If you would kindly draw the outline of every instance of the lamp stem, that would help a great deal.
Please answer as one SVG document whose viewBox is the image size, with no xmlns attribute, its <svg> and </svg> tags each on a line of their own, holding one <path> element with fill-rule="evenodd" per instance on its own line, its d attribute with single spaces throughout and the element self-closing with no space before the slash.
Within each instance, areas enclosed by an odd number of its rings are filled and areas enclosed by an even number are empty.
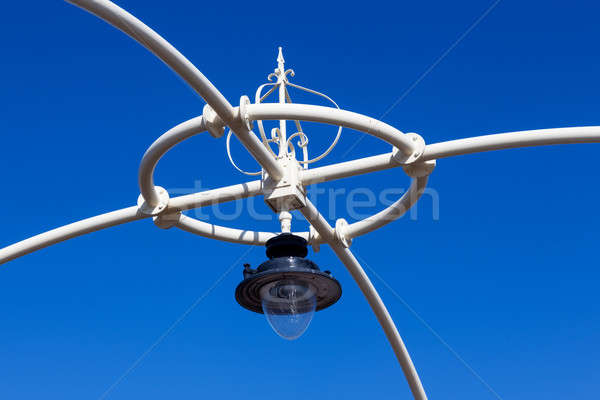
<svg viewBox="0 0 600 400">
<path fill-rule="evenodd" d="M 281 232 L 284 233 L 291 233 L 291 226 L 292 216 L 290 212 L 286 211 L 283 211 L 279 213 L 279 219 L 281 226 Z"/>
</svg>

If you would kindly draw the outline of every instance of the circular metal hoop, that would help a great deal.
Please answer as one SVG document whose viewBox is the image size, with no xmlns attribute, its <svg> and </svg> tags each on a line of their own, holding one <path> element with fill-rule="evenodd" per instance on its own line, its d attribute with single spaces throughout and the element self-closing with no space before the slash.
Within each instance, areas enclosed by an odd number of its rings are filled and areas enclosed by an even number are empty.
<svg viewBox="0 0 600 400">
<path fill-rule="evenodd" d="M 395 148 L 394 160 L 412 161 L 412 170 L 424 170 L 414 160 L 423 154 L 424 142 L 418 134 L 405 134 L 382 122 L 360 114 L 334 108 L 296 104 L 256 104 L 245 106 L 243 112 L 240 108 L 240 119 L 251 121 L 260 118 L 266 120 L 296 118 L 307 121 L 326 123 L 358 130 L 384 140 Z M 147 150 L 140 164 L 139 179 L 141 195 L 148 204 L 152 205 L 152 194 L 158 199 L 158 191 L 153 182 L 153 174 L 158 161 L 175 145 L 205 130 L 206 124 L 203 117 L 196 117 L 174 127 L 158 138 Z M 353 238 L 375 230 L 399 218 L 418 201 L 427 183 L 427 177 L 433 168 L 426 169 L 426 174 L 414 175 L 405 168 L 406 172 L 414 178 L 408 191 L 397 201 L 385 209 L 367 218 L 344 226 L 343 237 L 350 242 Z M 204 237 L 242 244 L 263 245 L 276 233 L 232 228 L 201 221 L 182 214 L 173 226 Z M 295 234 L 303 237 L 312 245 L 323 243 L 323 239 L 308 232 L 296 232 Z M 417 148 L 407 159 L 396 145 L 405 147 L 412 146 Z M 178 207 L 173 207 L 171 203 L 164 210 L 164 214 L 181 211 L 183 201 L 179 200 Z M 262 193 L 258 187 L 244 198 Z M 198 208 L 192 205 L 184 209 Z M 228 200 L 234 200 L 234 196 Z"/>
</svg>

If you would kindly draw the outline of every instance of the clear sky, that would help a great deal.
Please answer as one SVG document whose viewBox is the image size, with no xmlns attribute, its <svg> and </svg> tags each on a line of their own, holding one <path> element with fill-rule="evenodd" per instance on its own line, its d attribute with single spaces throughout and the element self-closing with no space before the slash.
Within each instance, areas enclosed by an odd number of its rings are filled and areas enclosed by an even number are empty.
<svg viewBox="0 0 600 400">
<path fill-rule="evenodd" d="M 355 283 L 327 247 L 308 256 L 340 279 L 344 293 L 338 304 L 316 315 L 306 334 L 290 343 L 275 335 L 263 317 L 238 307 L 233 295 L 245 261 L 256 265 L 264 259 L 263 249 L 217 242 L 176 230 L 162 231 L 146 220 L 102 231 L 54 246 L 0 266 L 0 397 L 8 399 L 257 398 L 412 398 L 390 346 Z M 352 248 L 364 262 L 406 342 L 430 399 L 511 399 L 597 398 L 600 391 L 598 228 L 598 145 L 571 145 L 495 152 L 440 160 L 430 180 L 430 190 L 413 214 L 354 242 Z M 408 89 L 406 96 L 381 119 L 405 132 L 419 132 L 428 143 L 485 134 L 530 129 L 600 124 L 599 5 L 591 1 L 502 1 L 417 83 L 413 85 L 491 5 L 490 1 L 426 2 L 209 2 L 124 0 L 118 3 L 159 32 L 195 63 L 235 106 L 243 94 L 251 95 L 274 68 L 277 46 L 283 46 L 287 65 L 297 72 L 292 81 L 325 92 L 344 108 L 378 118 Z M 0 247 L 66 223 L 135 204 L 138 195 L 137 168 L 143 152 L 164 130 L 201 113 L 204 102 L 165 66 L 135 42 L 102 21 L 64 2 L 6 2 L 0 15 L 0 112 L 2 123 Z M 223 141 L 200 135 L 175 148 L 160 162 L 155 180 L 176 195 L 250 180 L 229 166 Z M 325 191 L 371 187 L 377 195 L 384 189 L 406 189 L 409 180 L 400 169 L 320 185 Z M 348 152 L 361 134 L 344 130 L 340 145 L 320 165 L 387 152 L 390 146 L 368 137 Z M 245 212 L 228 222 L 234 206 L 203 212 L 229 226 L 277 230 L 276 221 L 256 221 Z M 335 129 L 310 125 L 312 154 L 325 148 Z M 329 200 L 324 194 L 320 206 L 336 205 L 335 216 L 352 219 L 342 198 Z M 233 153 L 244 168 L 254 170 L 257 166 L 234 141 Z M 380 210 L 382 203 L 361 209 L 363 214 Z M 266 210 L 259 198 L 252 207 Z"/>
</svg>

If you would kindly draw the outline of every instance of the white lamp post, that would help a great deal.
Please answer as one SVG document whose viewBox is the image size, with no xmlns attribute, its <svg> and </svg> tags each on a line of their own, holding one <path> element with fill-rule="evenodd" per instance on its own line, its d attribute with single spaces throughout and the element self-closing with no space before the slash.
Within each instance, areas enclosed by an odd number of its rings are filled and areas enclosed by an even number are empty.
<svg viewBox="0 0 600 400">
<path fill-rule="evenodd" d="M 383 302 L 363 269 L 350 250 L 352 239 L 377 229 L 400 217 L 417 202 L 438 159 L 463 154 L 520 147 L 560 144 L 600 142 L 600 127 L 575 127 L 506 133 L 428 144 L 417 133 L 406 133 L 373 118 L 341 109 L 327 96 L 291 83 L 288 78 L 294 71 L 284 69 L 284 60 L 280 50 L 276 70 L 270 77 L 276 80 L 259 87 L 253 104 L 247 96 L 242 96 L 238 107 L 232 106 L 209 80 L 188 60 L 163 38 L 129 13 L 107 0 L 69 0 L 74 4 L 98 16 L 121 30 L 152 52 L 176 72 L 207 102 L 202 115 L 179 124 L 162 135 L 148 148 L 141 161 L 139 171 L 140 196 L 137 205 L 82 220 L 32 237 L 0 250 L 0 264 L 56 243 L 94 231 L 145 218 L 152 218 L 159 228 L 176 227 L 198 235 L 224 241 L 252 245 L 264 245 L 278 233 L 243 230 L 211 224 L 183 215 L 182 211 L 238 199 L 261 195 L 274 212 L 278 213 L 282 233 L 291 233 L 291 210 L 298 209 L 311 225 L 310 231 L 293 233 L 314 247 L 325 244 L 330 246 L 351 274 L 365 296 L 383 329 L 397 357 L 415 399 L 426 399 L 424 389 L 406 348 Z M 261 166 L 263 170 L 249 175 L 260 175 L 260 179 L 212 190 L 171 198 L 165 189 L 154 185 L 153 172 L 160 158 L 176 144 L 194 135 L 205 132 L 216 138 L 223 137 L 227 126 L 236 136 Z M 391 206 L 368 218 L 350 224 L 339 218 L 333 228 L 304 194 L 307 185 L 396 167 L 401 167 L 412 180 L 409 190 Z M 378 137 L 393 146 L 393 152 L 312 169 L 307 169 L 310 163 L 321 159 L 329 153 L 339 138 L 343 126 Z M 311 160 L 308 156 L 307 139 L 299 121 L 318 122 L 338 126 L 338 132 L 330 148 L 323 154 Z M 287 86 L 313 93 L 328 99 L 335 107 L 291 103 Z M 279 127 L 273 130 L 270 138 L 264 133 L 264 120 L 280 120 Z M 297 160 L 293 143 L 295 137 L 302 151 L 302 158 Z M 278 98 L 277 103 L 262 103 L 268 96 L 276 91 Z M 289 136 L 287 132 L 286 121 L 294 121 L 296 132 Z M 277 154 L 272 150 L 270 142 L 277 145 Z M 255 127 L 259 130 L 260 138 L 252 132 Z M 264 96 L 261 91 L 268 87 Z"/>
</svg>

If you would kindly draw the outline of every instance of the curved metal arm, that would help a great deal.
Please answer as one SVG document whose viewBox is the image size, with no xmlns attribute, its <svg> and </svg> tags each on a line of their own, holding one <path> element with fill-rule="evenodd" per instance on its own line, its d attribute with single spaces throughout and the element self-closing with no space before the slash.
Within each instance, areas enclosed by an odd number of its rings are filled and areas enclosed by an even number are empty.
<svg viewBox="0 0 600 400">
<path fill-rule="evenodd" d="M 137 206 L 133 206 L 92 217 L 51 230 L 16 243 L 0 250 L 0 265 L 19 257 L 63 241 L 92 232 L 149 217 L 149 216 L 139 212 Z"/>
<path fill-rule="evenodd" d="M 232 228 L 220 226 L 208 223 L 183 215 L 181 215 L 175 226 L 183 230 L 203 237 L 241 244 L 263 246 L 270 239 L 278 235 L 278 233 L 246 230 Z M 293 233 L 302 237 L 310 243 L 310 236 L 309 232 Z"/>
<path fill-rule="evenodd" d="M 346 237 L 351 238 L 363 235 L 380 228 L 404 215 L 419 199 L 423 193 L 428 181 L 428 176 L 416 178 L 412 181 L 409 189 L 401 198 L 385 209 L 374 215 L 354 223 L 347 226 L 346 231 Z"/>
<path fill-rule="evenodd" d="M 137 18 L 108 0 L 65 0 L 93 14 L 122 31 L 154 54 L 175 72 L 197 92 L 217 113 L 225 121 L 234 120 L 233 107 L 217 89 L 194 65 L 167 41 Z"/>
<path fill-rule="evenodd" d="M 89 218 L 48 231 L 0 249 L 0 265 L 14 259 L 63 241 L 96 231 L 126 223 L 151 217 L 151 215 L 141 213 L 138 206 L 133 206 Z M 169 201 L 169 206 L 164 214 L 244 198 L 260 194 L 261 181 L 254 181 L 245 183 L 173 198 Z"/>
<path fill-rule="evenodd" d="M 156 165 L 165 153 L 177 144 L 188 138 L 206 130 L 206 125 L 203 117 L 201 116 L 189 120 L 174 127 L 158 138 L 146 151 L 140 163 L 138 175 L 138 180 L 141 194 L 145 201 L 151 206 L 156 206 L 160 201 L 154 185 L 153 175 Z"/>
<path fill-rule="evenodd" d="M 423 157 L 424 160 L 429 160 L 474 153 L 505 149 L 549 145 L 564 144 L 587 143 L 600 143 L 600 126 L 590 126 L 588 127 L 577 127 L 546 129 L 513 132 L 481 136 L 455 140 L 427 145 Z"/>
<path fill-rule="evenodd" d="M 409 190 L 398 200 L 380 212 L 357 222 L 346 226 L 344 234 L 348 240 L 375 230 L 399 218 L 416 203 L 421 196 L 427 184 L 428 176 L 424 176 L 413 179 Z M 216 225 L 201 221 L 182 215 L 179 219 L 175 226 L 194 234 L 208 238 L 249 245 L 264 245 L 266 241 L 276 235 L 275 233 L 258 231 L 237 229 Z M 316 238 L 310 236 L 310 232 L 294 232 L 294 234 L 305 238 L 311 244 L 319 244 L 327 241 L 326 238 L 320 236 Z"/>
<path fill-rule="evenodd" d="M 339 126 L 335 137 L 333 141 L 327 149 L 322 153 L 320 155 L 309 160 L 308 158 L 306 142 L 302 147 L 304 155 L 304 159 L 302 163 L 306 169 L 308 164 L 313 163 L 319 161 L 328 155 L 334 149 L 338 142 L 341 135 L 342 130 L 342 126 Z M 294 84 L 288 81 L 286 84 L 287 85 L 306 92 L 311 93 L 326 99 L 333 104 L 335 108 L 340 109 L 339 105 L 332 99 L 328 96 L 312 89 L 306 88 L 302 86 Z M 297 134 L 301 134 L 305 136 L 299 121 L 295 119 L 295 123 L 298 131 Z M 292 103 L 288 90 L 285 88 L 286 99 L 288 103 Z M 293 137 L 288 137 L 289 142 Z"/>
<path fill-rule="evenodd" d="M 430 144 L 426 146 L 422 160 L 429 160 L 495 150 L 547 145 L 575 144 L 580 143 L 600 143 L 600 126 L 590 126 L 588 127 L 575 127 L 535 130 L 495 134 L 449 141 Z M 308 185 L 333 180 L 394 168 L 401 166 L 394 158 L 392 153 L 378 155 L 301 171 L 301 179 L 304 185 Z"/>
<path fill-rule="evenodd" d="M 333 229 L 322 216 L 311 202 L 307 200 L 307 206 L 299 210 L 325 241 L 329 244 L 335 253 L 346 267 L 358 285 L 375 314 L 389 341 L 400 364 L 415 400 L 426 400 L 427 397 L 417 372 L 404 343 L 388 311 L 372 283 L 363 269 L 350 250 L 342 245 L 336 238 Z"/>
<path fill-rule="evenodd" d="M 247 106 L 247 117 L 252 120 L 269 120 L 286 119 L 318 122 L 342 126 L 364 132 L 380 138 L 392 144 L 396 147 L 406 156 L 410 156 L 417 150 L 416 145 L 409 137 L 397 129 L 387 124 L 364 115 L 345 110 L 328 107 L 303 104 L 294 104 L 264 103 L 262 104 L 251 104 Z"/>
<path fill-rule="evenodd" d="M 208 223 L 183 215 L 181 215 L 175 226 L 190 233 L 209 238 L 240 244 L 263 245 L 271 238 L 276 236 L 276 233 L 251 231 L 231 228 L 216 225 Z"/>
</svg>

